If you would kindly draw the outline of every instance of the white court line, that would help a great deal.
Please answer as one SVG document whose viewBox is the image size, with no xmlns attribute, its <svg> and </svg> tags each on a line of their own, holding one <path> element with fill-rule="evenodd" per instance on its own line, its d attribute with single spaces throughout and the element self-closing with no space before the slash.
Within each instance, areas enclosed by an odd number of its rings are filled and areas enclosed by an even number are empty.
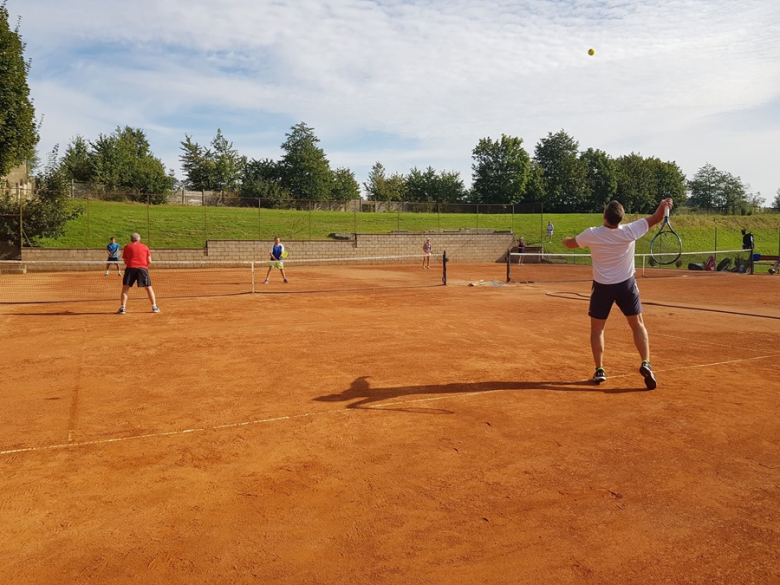
<svg viewBox="0 0 780 585">
<path fill-rule="evenodd" d="M 292 420 L 303 418 L 350 412 L 356 410 L 348 407 L 339 409 L 276 417 L 190 429 L 152 433 L 127 437 L 122 437 L 39 446 L 4 450 L 0 451 L 0 456 L 5 455 L 97 445 L 102 445 L 127 441 L 175 436 L 217 430 L 232 429 L 261 424 Z M 483 395 L 500 392 L 511 392 L 511 389 L 493 389 L 495 390 L 478 391 L 466 393 L 448 394 L 444 396 L 440 396 L 384 403 L 366 406 L 362 409 L 375 409 L 380 410 L 386 407 L 404 405 L 412 403 L 431 402 L 440 400 Z M 722 361 L 718 362 L 669 368 L 657 371 L 657 373 L 663 372 L 716 366 L 756 360 L 780 357 L 780 353 L 770 355 Z M 610 379 L 628 377 L 629 373 L 610 377 Z M 539 389 L 544 392 L 544 387 Z"/>
</svg>

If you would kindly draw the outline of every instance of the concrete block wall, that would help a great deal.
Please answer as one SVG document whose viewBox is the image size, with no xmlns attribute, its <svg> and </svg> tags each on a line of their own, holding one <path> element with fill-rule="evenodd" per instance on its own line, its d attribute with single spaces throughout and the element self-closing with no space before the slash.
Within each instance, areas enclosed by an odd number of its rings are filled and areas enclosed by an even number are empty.
<svg viewBox="0 0 780 585">
<path fill-rule="evenodd" d="M 515 241 L 512 233 L 397 233 L 393 234 L 358 234 L 355 240 L 283 240 L 284 245 L 290 251 L 290 260 L 299 260 L 388 256 L 422 255 L 422 244 L 430 237 L 434 254 L 441 254 L 444 250 L 452 261 L 466 263 L 503 262 Z M 248 261 L 267 262 L 273 240 L 209 240 L 206 248 L 186 249 L 151 249 L 153 261 L 201 262 L 206 261 Z M 83 248 L 63 249 L 41 248 L 23 248 L 22 253 L 22 262 L 69 261 L 105 261 L 107 252 L 102 248 Z M 94 270 L 94 266 L 86 265 L 83 270 Z M 410 259 L 411 264 L 418 259 Z"/>
<path fill-rule="evenodd" d="M 515 240 L 512 233 L 491 234 L 483 233 L 438 233 L 434 234 L 418 233 L 394 234 L 358 234 L 356 240 L 344 241 L 336 241 L 282 240 L 290 255 L 290 260 L 302 260 L 326 258 L 347 258 L 412 255 L 422 255 L 422 246 L 426 239 L 430 237 L 434 253 L 439 254 L 446 250 L 450 259 L 465 263 L 502 262 Z M 263 241 L 259 240 L 248 241 L 238 240 L 209 240 L 208 245 L 208 259 L 224 261 L 244 259 L 249 260 L 266 261 L 273 244 L 272 240 Z"/>
</svg>

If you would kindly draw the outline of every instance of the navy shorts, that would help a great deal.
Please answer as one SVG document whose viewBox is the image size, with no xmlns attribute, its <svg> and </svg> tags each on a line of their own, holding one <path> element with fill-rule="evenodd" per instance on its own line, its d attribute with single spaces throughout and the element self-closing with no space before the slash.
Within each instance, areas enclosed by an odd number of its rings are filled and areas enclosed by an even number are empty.
<svg viewBox="0 0 780 585">
<path fill-rule="evenodd" d="M 596 319 L 607 320 L 614 302 L 626 317 L 641 314 L 642 310 L 638 286 L 635 280 L 632 276 L 631 278 L 623 282 L 615 284 L 603 284 L 593 281 L 589 310 L 589 316 Z"/>
<path fill-rule="evenodd" d="M 131 287 L 135 284 L 140 288 L 151 287 L 151 280 L 147 269 L 143 268 L 126 268 L 123 278 L 123 285 Z"/>
<path fill-rule="evenodd" d="M 117 257 L 109 257 L 107 260 L 107 262 L 118 262 L 119 260 L 119 258 Z"/>
</svg>

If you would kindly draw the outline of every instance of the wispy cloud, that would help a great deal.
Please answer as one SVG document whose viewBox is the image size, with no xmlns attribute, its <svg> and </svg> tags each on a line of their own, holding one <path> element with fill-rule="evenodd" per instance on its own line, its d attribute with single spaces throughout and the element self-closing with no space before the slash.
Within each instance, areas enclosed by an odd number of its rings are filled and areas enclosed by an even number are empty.
<svg viewBox="0 0 780 585">
<path fill-rule="evenodd" d="M 744 141 L 754 137 L 751 150 L 776 152 L 780 138 L 776 105 L 780 99 L 780 4 L 763 0 L 664 1 L 530 0 L 307 0 L 295 2 L 232 0 L 141 0 L 131 3 L 96 0 L 9 0 L 11 15 L 22 15 L 22 33 L 33 62 L 30 81 L 38 112 L 45 114 L 42 147 L 65 142 L 78 133 L 91 137 L 124 124 L 146 129 L 156 153 L 178 170 L 178 147 L 186 132 L 202 143 L 210 141 L 218 127 L 249 157 L 276 157 L 288 127 L 301 120 L 314 127 L 334 165 L 351 167 L 361 181 L 376 159 L 393 171 L 406 172 L 413 166 L 460 171 L 469 182 L 472 149 L 480 138 L 505 133 L 523 137 L 529 152 L 546 133 L 564 129 L 586 147 L 602 148 L 616 157 L 632 151 L 678 162 L 689 176 L 707 161 L 740 176 L 769 199 L 780 185 L 776 165 L 744 154 Z"/>
</svg>

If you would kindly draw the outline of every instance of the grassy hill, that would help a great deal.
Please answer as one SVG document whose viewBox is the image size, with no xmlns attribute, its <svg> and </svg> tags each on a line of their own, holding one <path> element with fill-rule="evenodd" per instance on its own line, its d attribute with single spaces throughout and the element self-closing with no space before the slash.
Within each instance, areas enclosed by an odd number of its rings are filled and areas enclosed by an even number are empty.
<svg viewBox="0 0 780 585">
<path fill-rule="evenodd" d="M 150 206 L 134 203 L 91 201 L 84 214 L 66 225 L 65 235 L 57 239 L 43 239 L 42 247 L 63 248 L 103 248 L 111 236 L 116 236 L 120 243 L 127 243 L 130 233 L 138 231 L 149 246 L 160 248 L 202 248 L 208 239 L 271 239 L 277 235 L 286 240 L 327 239 L 330 233 L 389 233 L 395 230 L 414 232 L 434 232 L 467 228 L 488 228 L 513 231 L 517 236 L 524 236 L 528 246 L 539 245 L 549 218 L 555 225 L 554 243 L 545 245 L 545 250 L 551 252 L 567 252 L 560 242 L 564 236 L 574 236 L 589 226 L 601 225 L 600 214 L 478 214 L 394 213 L 359 213 L 332 211 L 300 211 L 226 207 L 196 207 L 173 205 Z M 683 239 L 684 249 L 688 251 L 701 251 L 716 249 L 723 250 L 741 248 L 741 228 L 754 232 L 757 252 L 777 255 L 780 244 L 780 214 L 760 214 L 751 216 L 724 216 L 674 215 L 671 222 Z M 650 234 L 638 242 L 637 251 L 643 253 L 649 250 Z M 630 216 L 628 221 L 642 216 Z"/>
</svg>

